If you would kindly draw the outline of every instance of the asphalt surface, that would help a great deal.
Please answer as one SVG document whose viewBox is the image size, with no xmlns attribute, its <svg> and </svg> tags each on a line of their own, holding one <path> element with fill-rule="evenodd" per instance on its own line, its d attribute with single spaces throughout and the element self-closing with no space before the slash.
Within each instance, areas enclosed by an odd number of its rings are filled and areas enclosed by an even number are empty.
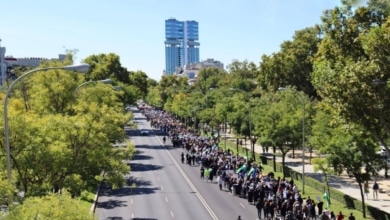
<svg viewBox="0 0 390 220">
<path fill-rule="evenodd" d="M 232 195 L 225 191 L 220 191 L 216 183 L 210 183 L 200 179 L 200 169 L 199 165 L 191 166 L 187 164 L 181 164 L 180 155 L 184 150 L 179 148 L 173 148 L 168 139 L 165 145 L 162 143 L 163 134 L 156 130 L 152 129 L 144 116 L 133 108 L 135 120 L 138 126 L 137 130 L 130 130 L 128 134 L 130 139 L 136 146 L 136 153 L 131 161 L 126 161 L 131 166 L 131 172 L 126 176 L 127 180 L 127 186 L 113 191 L 109 186 L 103 185 L 100 191 L 95 212 L 100 220 L 152 220 L 159 219 L 163 220 L 174 219 L 202 219 L 221 220 L 236 219 L 240 215 L 243 220 L 253 220 L 257 219 L 257 209 L 252 205 L 247 204 L 246 200 Z M 149 136 L 141 136 L 139 130 L 144 128 L 149 130 Z M 136 187 L 132 188 L 134 182 Z"/>
</svg>

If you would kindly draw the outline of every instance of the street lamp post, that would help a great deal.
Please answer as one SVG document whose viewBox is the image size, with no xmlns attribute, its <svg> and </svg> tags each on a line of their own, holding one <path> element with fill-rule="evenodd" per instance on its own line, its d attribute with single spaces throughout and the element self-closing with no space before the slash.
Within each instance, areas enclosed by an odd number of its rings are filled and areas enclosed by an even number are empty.
<svg viewBox="0 0 390 220">
<path fill-rule="evenodd" d="M 254 145 L 255 141 L 254 137 L 252 137 L 252 120 L 251 116 L 252 112 L 250 102 L 249 105 L 249 126 L 250 144 L 252 153 L 251 156 L 254 161 L 256 161 L 255 153 L 255 149 Z"/>
<path fill-rule="evenodd" d="M 25 73 L 12 82 L 7 91 L 6 94 L 4 101 L 4 127 L 5 131 L 6 149 L 7 174 L 10 183 L 12 179 L 11 174 L 11 165 L 10 144 L 9 135 L 8 114 L 8 100 L 11 92 L 15 84 L 27 76 L 33 73 L 40 71 L 44 71 L 56 69 L 60 69 L 84 73 L 88 71 L 90 67 L 90 65 L 86 64 L 81 64 L 77 65 L 71 65 L 59 67 L 55 67 L 37 68 Z"/>
<path fill-rule="evenodd" d="M 224 151 L 226 151 L 226 145 L 227 133 L 226 135 L 227 130 L 226 125 L 227 127 L 226 119 L 226 115 L 224 118 Z"/>
<path fill-rule="evenodd" d="M 300 94 L 298 93 L 296 94 L 299 94 L 300 100 L 302 104 L 303 111 L 302 120 L 302 194 L 304 194 L 305 178 L 305 101 L 304 97 Z M 288 90 L 288 88 L 282 87 L 281 87 L 277 90 L 282 91 Z"/>
<path fill-rule="evenodd" d="M 87 84 L 94 83 L 99 83 L 99 82 L 104 84 L 108 84 L 112 83 L 112 80 L 110 79 L 104 79 L 104 80 L 88 81 L 85 82 L 76 87 L 76 89 L 74 91 L 74 95 L 77 94 L 77 93 L 80 88 L 81 87 Z"/>
</svg>

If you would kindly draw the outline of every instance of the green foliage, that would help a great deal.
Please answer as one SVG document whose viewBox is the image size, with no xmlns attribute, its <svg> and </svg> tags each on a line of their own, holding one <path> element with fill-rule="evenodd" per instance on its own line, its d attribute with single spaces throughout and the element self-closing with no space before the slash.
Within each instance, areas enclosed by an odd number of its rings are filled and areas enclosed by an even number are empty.
<svg viewBox="0 0 390 220">
<path fill-rule="evenodd" d="M 268 56 L 263 54 L 259 69 L 260 69 L 260 73 L 257 79 L 261 88 L 265 90 L 276 91 L 281 86 L 292 86 L 297 88 L 297 90 L 303 91 L 311 97 L 315 97 L 316 95 L 314 88 L 310 81 L 310 77 L 313 67 L 313 59 L 318 49 L 318 44 L 320 41 L 318 29 L 315 27 L 311 27 L 302 30 L 296 31 L 292 41 L 286 41 L 281 44 L 281 51 Z"/>
<path fill-rule="evenodd" d="M 134 71 L 130 72 L 130 85 L 134 86 L 136 88 L 136 92 L 138 99 L 142 99 L 145 98 L 148 92 L 148 77 L 145 72 L 139 71 L 132 72 Z"/>
<path fill-rule="evenodd" d="M 97 218 L 89 212 L 89 209 L 81 205 L 79 201 L 75 199 L 72 199 L 70 195 L 65 191 L 60 194 L 55 194 L 51 193 L 43 197 L 31 197 L 26 199 L 21 205 L 17 205 L 12 208 L 9 213 L 6 217 L 7 220 L 33 219 L 42 220 L 61 219 L 84 220 L 92 220 Z"/>
<path fill-rule="evenodd" d="M 130 83 L 129 72 L 121 65 L 119 56 L 113 53 L 108 53 L 110 54 L 106 54 L 90 55 L 82 61 L 92 66 L 90 72 L 86 75 L 86 79 L 95 81 L 97 80 L 101 80 L 109 78 L 114 78 L 119 81 L 123 83 Z"/>
<path fill-rule="evenodd" d="M 380 79 L 385 84 L 390 77 L 387 63 L 388 51 L 388 43 L 387 35 L 388 29 L 383 22 L 387 19 L 376 13 L 362 6 L 353 12 L 348 2 L 346 1 L 343 8 L 336 7 L 335 9 L 326 11 L 322 19 L 324 24 L 321 27 L 325 35 L 321 43 L 315 62 L 314 70 L 312 74 L 312 81 L 319 95 L 324 98 L 323 103 L 319 106 L 324 109 L 332 109 L 332 113 L 339 114 L 342 118 L 344 123 L 356 123 L 361 126 L 366 130 L 379 142 L 386 146 L 386 142 L 389 138 L 389 133 L 390 129 L 388 125 L 389 117 L 389 95 L 388 87 L 375 83 Z"/>
<path fill-rule="evenodd" d="M 74 95 L 74 90 L 83 79 L 73 73 L 54 71 L 37 72 L 35 77 L 26 78 L 13 90 L 8 105 L 8 111 L 13 178 L 19 189 L 25 192 L 26 196 L 39 195 L 44 195 L 48 192 L 66 188 L 70 190 L 73 195 L 78 195 L 82 190 L 95 188 L 99 181 L 96 177 L 104 170 L 112 174 L 112 182 L 118 185 L 122 184 L 124 180 L 122 174 L 129 172 L 129 167 L 121 161 L 130 157 L 134 151 L 131 144 L 126 148 L 119 151 L 111 146 L 117 141 L 122 141 L 126 138 L 123 127 L 132 117 L 131 113 L 126 113 L 121 98 L 122 91 L 113 90 L 112 86 L 99 83 L 85 86 Z M 52 64 L 44 62 L 43 66 L 56 66 L 61 64 L 54 61 Z M 1 164 L 5 164 L 5 157 L 1 158 Z M 5 192 L 9 189 L 4 186 Z"/>
</svg>

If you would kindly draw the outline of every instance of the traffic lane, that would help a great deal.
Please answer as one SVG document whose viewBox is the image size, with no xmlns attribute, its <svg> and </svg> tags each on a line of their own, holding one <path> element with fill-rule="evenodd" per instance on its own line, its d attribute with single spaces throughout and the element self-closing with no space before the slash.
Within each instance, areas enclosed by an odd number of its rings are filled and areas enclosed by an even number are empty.
<svg viewBox="0 0 390 220">
<path fill-rule="evenodd" d="M 139 120 L 139 129 L 150 129 L 150 136 L 154 136 L 157 138 L 147 140 L 143 140 L 142 143 L 148 142 L 149 146 L 158 145 L 153 147 L 157 154 L 154 158 L 162 161 L 157 164 L 166 164 L 163 169 L 157 171 L 159 179 L 164 187 L 163 188 L 167 195 L 167 200 L 171 206 L 172 212 L 176 219 L 217 219 L 210 209 L 210 212 L 206 210 L 207 204 L 194 186 L 191 187 L 192 183 L 185 180 L 186 176 L 184 172 L 179 167 L 176 161 L 170 153 L 170 149 L 163 147 L 162 136 L 155 136 L 157 131 L 150 127 L 150 123 L 143 119 L 141 115 L 135 115 Z M 143 138 L 136 138 L 139 140 Z M 165 151 L 166 154 L 162 153 Z"/>
<path fill-rule="evenodd" d="M 162 164 L 166 164 L 165 169 L 157 171 L 157 175 L 159 176 L 161 184 L 164 188 L 164 194 L 166 194 L 168 200 L 176 219 L 217 219 L 211 215 L 214 215 L 208 212 L 205 207 L 208 207 L 208 204 L 201 200 L 204 199 L 197 196 L 200 196 L 197 189 L 191 183 L 187 182 L 185 173 L 179 168 L 177 162 L 173 160 L 172 156 L 168 150 L 165 150 L 165 155 L 162 151 L 159 155 L 159 158 Z"/>
<path fill-rule="evenodd" d="M 167 156 L 157 151 L 167 151 L 161 146 L 155 146 L 155 142 L 149 140 L 156 140 L 155 138 L 141 137 L 136 137 L 134 142 L 147 143 L 146 145 L 137 145 L 137 151 L 132 162 L 132 178 L 125 189 L 111 190 L 111 194 L 104 197 L 104 194 L 99 200 L 98 209 L 99 219 L 111 219 L 115 218 L 122 219 L 129 217 L 133 218 L 164 219 L 176 218 L 177 219 L 212 219 L 197 198 L 191 195 L 191 191 L 188 187 L 188 183 L 177 181 L 184 178 L 182 176 L 178 176 L 177 167 L 170 166 L 174 168 L 167 174 L 163 172 L 162 184 L 159 188 L 157 183 L 152 184 L 156 178 L 159 182 L 159 175 L 155 174 L 151 175 L 146 172 L 155 168 L 157 164 L 162 164 L 173 165 L 172 160 L 167 160 Z M 132 190 L 132 198 L 123 200 L 118 199 L 113 205 L 113 197 L 128 195 L 129 185 L 130 187 L 133 181 L 138 186 Z M 106 204 L 111 203 L 112 211 L 101 212 L 100 208 L 103 208 L 101 204 Z M 163 185 L 168 186 L 167 193 L 162 193 L 162 196 L 144 195 L 147 194 L 157 194 L 164 189 Z M 155 185 L 151 190 L 139 185 Z M 154 159 L 159 156 L 165 161 L 159 162 Z M 157 169 L 152 172 L 156 173 L 160 169 Z M 148 197 L 156 197 L 149 200 Z M 146 163 L 139 161 L 143 159 Z M 138 172 L 143 174 L 137 175 Z M 137 195 L 141 195 L 138 199 Z M 158 207 L 157 209 L 150 207 Z M 168 193 L 170 195 L 163 195 Z M 166 205 L 164 207 L 164 201 Z"/>
<path fill-rule="evenodd" d="M 138 140 L 142 139 L 141 143 L 147 143 L 148 148 L 152 148 L 154 150 L 149 153 L 153 158 L 152 160 L 154 164 L 159 164 L 165 167 L 156 171 L 156 177 L 160 182 L 162 190 L 156 193 L 163 193 L 166 197 L 165 201 L 170 206 L 168 210 L 170 210 L 172 216 L 176 219 L 213 219 L 210 214 L 206 209 L 207 204 L 201 202 L 197 194 L 197 190 L 188 186 L 192 183 L 188 183 L 183 175 L 183 171 L 178 170 L 178 166 L 169 152 L 162 144 L 161 140 L 154 136 L 156 138 L 140 137 L 136 139 Z"/>
<path fill-rule="evenodd" d="M 127 185 L 119 189 L 113 190 L 108 187 L 102 188 L 97 205 L 97 212 L 99 219 L 130 219 L 142 217 L 142 218 L 157 219 L 162 217 L 165 219 L 170 219 L 168 214 L 166 214 L 158 209 L 154 210 L 153 208 L 161 204 L 156 205 L 156 201 L 162 201 L 162 198 L 158 198 L 158 194 L 155 192 L 160 190 L 153 174 L 157 169 L 162 169 L 162 167 L 151 162 L 150 159 L 150 152 L 145 150 L 143 151 L 137 151 L 131 163 L 132 168 L 131 175 L 126 175 L 127 181 Z M 132 187 L 133 183 L 135 187 Z"/>
<path fill-rule="evenodd" d="M 257 219 L 257 210 L 253 207 L 249 207 L 252 205 L 247 205 L 246 200 L 244 199 L 233 196 L 226 192 L 220 192 L 216 184 L 206 183 L 200 179 L 200 167 L 195 168 L 185 164 L 183 165 L 179 165 L 184 171 L 187 175 L 190 180 L 194 184 L 198 191 L 205 199 L 211 208 L 218 217 L 220 219 L 230 219 L 239 215 L 244 219 Z M 181 159 L 180 153 L 185 151 L 179 148 L 175 149 L 171 147 L 169 139 L 167 142 L 167 148 L 171 148 L 170 152 L 178 164 L 181 164 L 180 157 Z M 150 125 L 148 121 L 146 124 L 146 119 L 142 121 L 142 116 L 136 116 L 140 119 L 140 123 L 142 127 L 144 126 L 148 127 Z"/>
<path fill-rule="evenodd" d="M 119 189 L 113 190 L 108 185 L 103 185 L 98 201 L 96 212 L 99 219 L 132 219 L 141 217 L 151 219 L 169 219 L 173 217 L 170 213 L 163 211 L 166 209 L 161 209 L 164 199 L 154 192 L 161 190 L 158 186 L 154 173 L 157 169 L 162 169 L 162 166 L 153 163 L 151 153 L 153 150 L 146 147 L 148 145 L 140 145 L 140 143 L 144 143 L 148 141 L 148 137 L 138 136 L 139 131 L 134 129 L 127 129 L 127 132 L 134 135 L 131 136 L 132 142 L 136 144 L 136 153 L 131 161 L 131 175 L 127 175 L 127 185 Z M 160 201 L 160 203 L 155 205 L 156 201 Z M 135 187 L 132 187 L 133 182 Z M 137 149 L 137 148 L 141 148 L 142 150 Z"/>
<path fill-rule="evenodd" d="M 206 180 L 200 178 L 200 165 L 191 166 L 185 163 L 181 165 L 181 156 L 180 156 L 182 152 L 186 153 L 186 151 L 181 148 L 176 148 L 171 151 L 175 158 L 178 163 L 180 160 L 180 165 L 191 181 L 197 188 L 199 192 L 205 199 L 208 203 L 219 219 L 228 219 L 233 217 L 237 217 L 240 215 L 242 219 L 257 219 L 257 211 L 254 205 L 249 205 L 246 199 L 233 196 L 225 190 L 220 191 L 217 183 L 212 183 L 206 182 Z M 214 181 L 215 182 L 216 178 L 215 176 Z"/>
<path fill-rule="evenodd" d="M 129 162 L 132 170 L 130 176 L 129 183 L 130 187 L 134 182 L 136 185 L 136 193 L 133 197 L 133 204 L 131 208 L 132 217 L 142 219 L 150 218 L 154 219 L 173 219 L 173 216 L 169 206 L 167 205 L 165 196 L 161 193 L 164 189 L 161 185 L 157 173 L 165 168 L 156 158 L 156 147 L 146 140 L 141 141 L 148 144 L 142 145 L 136 145 L 137 152 L 134 158 Z"/>
<path fill-rule="evenodd" d="M 216 215 L 220 219 L 229 219 L 233 217 L 237 217 L 239 215 L 244 219 L 257 219 L 257 212 L 256 208 L 252 205 L 248 205 L 246 200 L 235 196 L 231 196 L 228 192 L 225 191 L 221 192 L 218 187 L 217 184 L 207 183 L 203 180 L 200 179 L 200 166 L 192 167 L 186 164 L 181 164 L 181 152 L 187 153 L 181 148 L 173 148 L 171 144 L 169 138 L 166 145 L 166 146 L 170 151 L 174 159 L 179 165 L 187 175 L 189 179 L 194 185 L 197 189 L 199 193 L 206 201 Z M 150 128 L 150 124 L 144 120 L 140 120 L 141 128 Z M 137 116 L 137 118 L 142 118 L 142 116 Z"/>
<path fill-rule="evenodd" d="M 148 218 L 157 219 L 171 219 L 175 216 L 166 201 L 166 197 L 161 193 L 164 189 L 159 182 L 159 177 L 155 174 L 158 172 L 165 169 L 164 165 L 157 159 L 158 154 L 156 153 L 161 147 L 156 145 L 158 142 L 151 132 L 150 136 L 134 136 L 133 141 L 136 151 L 134 156 L 130 163 L 131 171 L 128 185 L 136 184 L 136 190 L 137 194 L 132 197 L 133 201 L 131 209 L 131 216 L 134 218 L 144 219 Z M 145 125 L 137 129 L 144 129 L 149 127 Z"/>
</svg>

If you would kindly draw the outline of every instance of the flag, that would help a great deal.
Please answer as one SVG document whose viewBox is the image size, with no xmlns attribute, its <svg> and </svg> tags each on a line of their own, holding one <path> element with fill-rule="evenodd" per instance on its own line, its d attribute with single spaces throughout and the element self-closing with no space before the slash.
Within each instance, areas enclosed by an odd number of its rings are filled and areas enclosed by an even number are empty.
<svg viewBox="0 0 390 220">
<path fill-rule="evenodd" d="M 240 167 L 241 168 L 236 169 L 236 173 L 240 173 L 242 171 L 246 169 L 246 164 L 245 164 Z"/>
<path fill-rule="evenodd" d="M 253 173 L 251 172 L 254 172 L 254 168 L 252 167 L 247 174 L 247 176 L 249 176 Z"/>
<path fill-rule="evenodd" d="M 206 178 L 208 178 L 210 174 L 210 170 L 212 169 L 205 169 L 205 173 L 204 173 Z"/>
<path fill-rule="evenodd" d="M 327 207 L 330 208 L 330 199 L 327 193 L 325 192 L 323 196 L 323 199 L 326 200 L 327 204 Z"/>
</svg>

